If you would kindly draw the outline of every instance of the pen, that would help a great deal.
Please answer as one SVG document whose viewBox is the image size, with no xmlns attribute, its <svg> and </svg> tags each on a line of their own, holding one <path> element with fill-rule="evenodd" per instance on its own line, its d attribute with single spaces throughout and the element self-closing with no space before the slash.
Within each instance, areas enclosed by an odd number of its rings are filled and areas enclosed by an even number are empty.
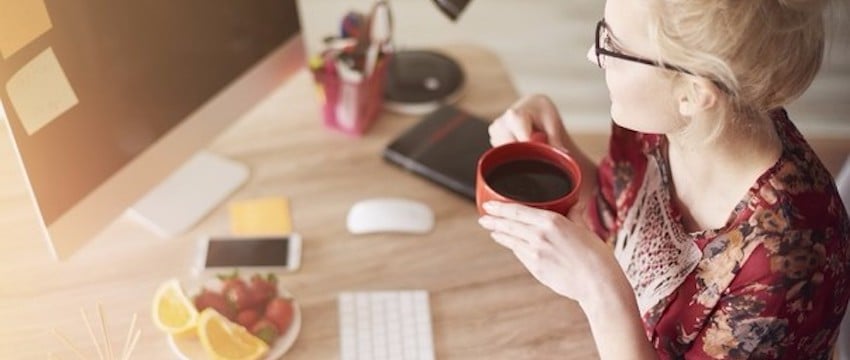
<svg viewBox="0 0 850 360">
<path fill-rule="evenodd" d="M 369 25 L 370 39 L 363 71 L 368 77 L 374 72 L 379 53 L 387 42 L 390 40 L 392 31 L 391 26 L 391 16 L 387 2 L 381 1 L 376 4 L 376 8 L 369 18 Z"/>
</svg>

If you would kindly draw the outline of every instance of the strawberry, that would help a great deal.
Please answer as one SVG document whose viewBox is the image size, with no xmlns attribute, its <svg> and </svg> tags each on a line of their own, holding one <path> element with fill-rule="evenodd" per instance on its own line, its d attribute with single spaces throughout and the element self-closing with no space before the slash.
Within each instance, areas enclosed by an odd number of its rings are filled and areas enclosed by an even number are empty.
<svg viewBox="0 0 850 360">
<path fill-rule="evenodd" d="M 237 311 L 239 311 L 253 307 L 256 303 L 251 295 L 247 284 L 243 279 L 239 277 L 237 272 L 235 270 L 234 273 L 230 275 L 219 275 L 219 279 L 223 282 L 222 293 L 228 301 L 234 305 Z"/>
<path fill-rule="evenodd" d="M 255 302 L 248 289 L 247 286 L 242 283 L 244 285 L 235 286 L 228 289 L 224 294 L 228 301 L 234 304 L 235 308 L 239 311 L 251 308 L 254 306 Z"/>
<path fill-rule="evenodd" d="M 250 292 L 253 299 L 254 305 L 259 307 L 261 311 L 264 310 L 268 302 L 272 299 L 277 296 L 277 278 L 274 273 L 269 273 L 265 278 L 259 274 L 253 275 L 250 280 L 249 292 Z"/>
<path fill-rule="evenodd" d="M 291 300 L 281 297 L 277 297 L 269 302 L 266 308 L 265 317 L 267 318 L 276 324 L 281 333 L 285 333 L 291 323 L 293 316 L 293 306 Z"/>
<path fill-rule="evenodd" d="M 196 309 L 200 312 L 207 308 L 212 308 L 224 316 L 231 320 L 234 320 L 236 316 L 236 311 L 232 304 L 228 302 L 226 298 L 221 294 L 204 288 L 201 293 L 194 297 L 194 302 Z"/>
<path fill-rule="evenodd" d="M 260 319 L 260 314 L 254 309 L 246 309 L 239 312 L 236 317 L 236 322 L 241 325 L 247 329 L 251 329 Z"/>
<path fill-rule="evenodd" d="M 256 322 L 251 329 L 251 333 L 261 339 L 267 344 L 271 345 L 277 338 L 281 333 L 275 324 L 267 318 L 263 318 Z"/>
</svg>

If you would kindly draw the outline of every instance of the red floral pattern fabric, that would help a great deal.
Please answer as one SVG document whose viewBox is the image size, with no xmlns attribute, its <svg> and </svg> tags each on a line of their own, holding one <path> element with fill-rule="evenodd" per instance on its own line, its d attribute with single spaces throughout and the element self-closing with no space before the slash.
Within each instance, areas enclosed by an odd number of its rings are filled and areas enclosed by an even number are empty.
<svg viewBox="0 0 850 360">
<path fill-rule="evenodd" d="M 671 180 L 665 155 L 666 139 L 662 135 L 642 134 L 614 125 L 608 154 L 599 165 L 599 194 L 590 209 L 594 230 L 609 243 L 635 292 L 647 336 L 662 359 L 828 359 L 850 294 L 848 279 L 850 270 L 850 223 L 831 176 L 784 112 L 780 109 L 770 114 L 785 148 L 780 159 L 756 181 L 734 210 L 724 228 L 689 233 L 685 231 L 678 211 L 671 200 Z"/>
</svg>

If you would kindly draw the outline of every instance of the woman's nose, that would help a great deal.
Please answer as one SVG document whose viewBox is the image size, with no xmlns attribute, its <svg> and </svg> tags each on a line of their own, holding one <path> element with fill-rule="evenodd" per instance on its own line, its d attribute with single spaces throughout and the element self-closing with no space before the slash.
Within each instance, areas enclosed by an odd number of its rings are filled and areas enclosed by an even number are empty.
<svg viewBox="0 0 850 360">
<path fill-rule="evenodd" d="M 586 54 L 586 56 L 587 60 L 593 64 L 599 66 L 598 61 L 595 52 L 595 46 L 591 45 Z"/>
</svg>

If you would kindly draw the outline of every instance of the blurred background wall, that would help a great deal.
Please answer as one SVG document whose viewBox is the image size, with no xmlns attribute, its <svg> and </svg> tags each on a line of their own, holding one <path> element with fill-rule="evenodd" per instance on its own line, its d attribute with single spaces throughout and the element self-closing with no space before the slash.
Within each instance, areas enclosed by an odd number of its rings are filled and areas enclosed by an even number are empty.
<svg viewBox="0 0 850 360">
<path fill-rule="evenodd" d="M 572 131 L 591 132 L 607 132 L 609 125 L 609 102 L 602 72 L 584 58 L 592 42 L 596 22 L 602 17 L 604 0 L 474 0 L 455 24 L 443 16 L 430 0 L 390 0 L 394 16 L 396 45 L 402 48 L 437 47 L 443 44 L 469 43 L 484 46 L 496 52 L 509 71 L 520 94 L 545 93 L 552 97 Z M 792 118 L 806 135 L 850 138 L 850 21 L 848 0 L 837 0 L 830 11 L 831 35 L 827 56 L 823 69 L 807 93 L 788 108 Z M 300 0 L 304 31 L 311 54 L 319 51 L 323 36 L 338 33 L 340 18 L 349 10 L 368 11 L 372 0 Z M 480 114 L 493 117 L 499 114 Z"/>
</svg>

